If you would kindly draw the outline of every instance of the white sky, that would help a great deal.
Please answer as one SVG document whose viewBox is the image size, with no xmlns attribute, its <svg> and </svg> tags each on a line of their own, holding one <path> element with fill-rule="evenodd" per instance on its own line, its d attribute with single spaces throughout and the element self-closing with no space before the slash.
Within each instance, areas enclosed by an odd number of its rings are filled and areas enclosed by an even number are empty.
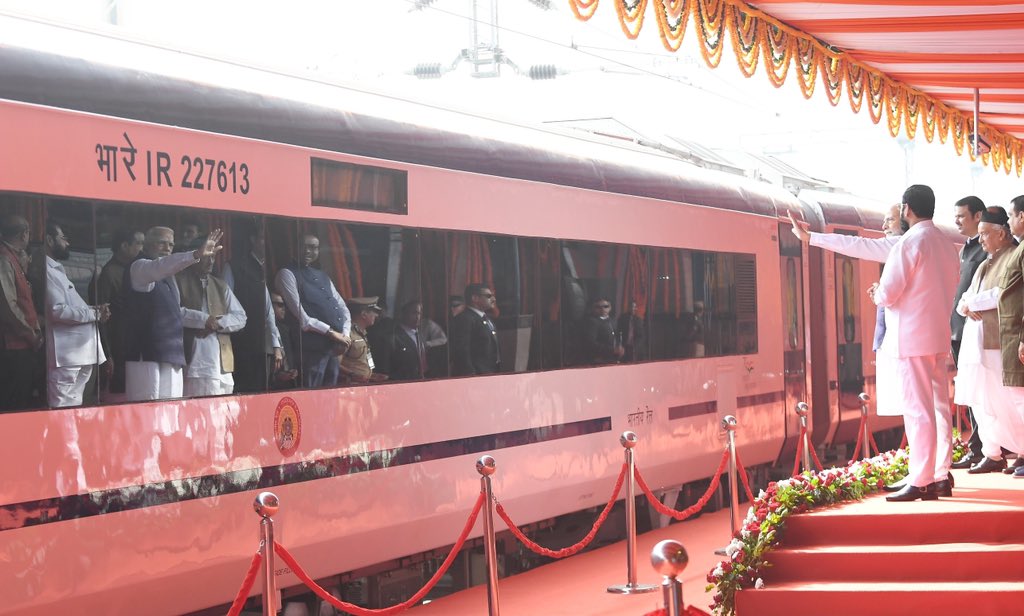
<svg viewBox="0 0 1024 616">
<path fill-rule="evenodd" d="M 804 172 L 859 195 L 887 203 L 897 201 L 908 183 L 929 183 L 939 198 L 940 221 L 951 223 L 952 202 L 966 194 L 977 194 L 989 205 L 1006 205 L 1013 196 L 1024 192 L 1022 179 L 971 165 L 968 157 L 957 157 L 952 145 L 927 144 L 920 132 L 914 142 L 891 138 L 883 124 L 871 124 L 866 108 L 854 115 L 845 97 L 833 109 L 819 85 L 811 101 L 803 99 L 792 73 L 783 88 L 775 90 L 761 70 L 748 80 L 739 73 L 731 49 L 726 49 L 719 69 L 708 69 L 695 46 L 692 24 L 681 50 L 674 54 L 662 49 L 652 12 L 638 41 L 629 41 L 621 31 L 611 2 L 602 3 L 594 19 L 583 24 L 573 16 L 565 0 L 551 0 L 551 10 L 541 10 L 529 0 L 499 0 L 498 40 L 506 56 L 526 72 L 534 64 L 555 64 L 563 74 L 550 81 L 533 81 L 503 66 L 501 78 L 472 78 L 466 62 L 437 80 L 419 80 L 409 74 L 418 63 L 450 64 L 471 42 L 471 0 L 436 0 L 420 11 L 411 0 L 0 0 L 0 12 L 22 13 L 99 29 L 114 29 L 123 35 L 278 69 L 316 72 L 319 76 L 478 113 L 527 122 L 612 117 L 651 138 L 672 135 L 713 147 L 736 148 L 775 155 Z M 491 1 L 477 0 L 480 40 L 490 41 Z M 116 5 L 118 26 L 108 24 L 107 9 Z"/>
</svg>

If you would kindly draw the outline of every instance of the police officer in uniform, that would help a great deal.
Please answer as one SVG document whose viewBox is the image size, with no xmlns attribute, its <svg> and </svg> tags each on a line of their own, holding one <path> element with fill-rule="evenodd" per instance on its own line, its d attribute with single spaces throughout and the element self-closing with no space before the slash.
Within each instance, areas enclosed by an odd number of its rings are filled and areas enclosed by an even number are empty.
<svg viewBox="0 0 1024 616">
<path fill-rule="evenodd" d="M 340 354 L 340 370 L 343 383 L 361 383 L 386 380 L 387 376 L 382 374 L 374 374 L 374 360 L 367 337 L 367 331 L 376 321 L 382 311 L 378 304 L 378 296 L 351 298 L 345 301 L 351 315 L 352 324 L 351 333 L 351 342 Z"/>
</svg>

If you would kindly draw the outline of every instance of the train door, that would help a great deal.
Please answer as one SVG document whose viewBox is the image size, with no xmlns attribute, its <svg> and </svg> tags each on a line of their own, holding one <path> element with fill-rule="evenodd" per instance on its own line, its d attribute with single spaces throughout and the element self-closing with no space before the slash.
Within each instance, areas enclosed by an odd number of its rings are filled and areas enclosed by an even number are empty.
<svg viewBox="0 0 1024 616">
<path fill-rule="evenodd" d="M 839 422 L 843 421 L 852 410 L 859 413 L 860 405 L 859 394 L 864 391 L 865 382 L 864 373 L 864 324 L 862 316 L 866 286 L 861 284 L 860 264 L 857 259 L 835 254 L 835 293 L 837 340 L 836 353 Z M 827 442 L 835 442 L 839 435 L 834 433 L 825 438 Z M 841 229 L 835 233 L 845 233 Z"/>
<path fill-rule="evenodd" d="M 780 456 L 784 458 L 794 452 L 799 431 L 793 410 L 798 402 L 807 401 L 807 385 L 806 376 L 807 362 L 805 344 L 804 301 L 804 270 L 803 247 L 801 241 L 792 234 L 789 224 L 780 224 L 778 231 L 780 258 L 780 268 L 782 319 L 781 330 L 783 354 L 785 399 L 783 408 L 786 437 Z"/>
</svg>

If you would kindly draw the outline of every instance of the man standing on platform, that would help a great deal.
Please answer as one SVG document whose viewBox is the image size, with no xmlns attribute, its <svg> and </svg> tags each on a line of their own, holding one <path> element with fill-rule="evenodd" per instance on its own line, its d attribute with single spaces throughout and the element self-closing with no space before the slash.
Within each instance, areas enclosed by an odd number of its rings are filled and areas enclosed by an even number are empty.
<svg viewBox="0 0 1024 616">
<path fill-rule="evenodd" d="M 869 290 L 875 304 L 886 307 L 886 334 L 878 353 L 892 359 L 898 381 L 910 452 L 909 471 L 905 488 L 886 498 L 890 501 L 932 500 L 948 489 L 947 478 L 951 462 L 951 430 L 946 361 L 949 355 L 950 320 L 934 308 L 952 303 L 958 277 L 958 264 L 954 250 L 932 221 L 935 204 L 934 192 L 928 186 L 912 185 L 903 194 L 901 214 L 911 227 L 893 248 L 887 260 L 880 282 Z"/>
<path fill-rule="evenodd" d="M 1013 408 L 1006 409 L 1019 417 L 1024 410 L 1024 382 L 1024 242 L 1009 255 L 1000 285 L 1002 290 L 998 302 L 999 329 L 1002 364 L 1002 382 L 1009 390 L 1009 397 L 1015 401 Z M 1024 194 L 1011 199 L 1011 210 L 1009 220 L 1011 231 L 1014 236 L 1024 236 Z M 1024 467 L 1015 464 L 1014 478 L 1024 478 Z M 1024 439 L 1024 434 L 1016 434 L 1017 439 Z"/>
<path fill-rule="evenodd" d="M 986 260 L 987 254 L 982 247 L 978 235 L 979 226 L 985 207 L 983 201 L 975 196 L 968 196 L 956 201 L 954 221 L 960 233 L 967 238 L 960 252 L 960 276 L 954 299 L 950 320 L 951 330 L 951 347 L 954 363 L 958 364 L 965 317 L 957 311 L 960 300 L 966 290 L 970 287 L 972 279 L 980 264 Z M 952 466 L 954 468 L 968 468 L 984 459 L 979 428 L 972 411 L 968 407 L 968 415 L 972 431 L 968 445 L 971 453 Z"/>
</svg>

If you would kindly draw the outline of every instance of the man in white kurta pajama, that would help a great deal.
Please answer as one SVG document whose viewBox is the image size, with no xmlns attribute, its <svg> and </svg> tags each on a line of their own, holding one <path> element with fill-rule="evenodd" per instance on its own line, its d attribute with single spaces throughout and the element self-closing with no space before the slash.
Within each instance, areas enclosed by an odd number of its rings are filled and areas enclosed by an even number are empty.
<svg viewBox="0 0 1024 616">
<path fill-rule="evenodd" d="M 890 501 L 930 500 L 948 489 L 947 478 L 951 463 L 951 425 L 947 389 L 947 362 L 951 332 L 950 321 L 944 310 L 936 308 L 952 305 L 959 274 L 959 260 L 955 248 L 932 221 L 935 203 L 934 192 L 927 186 L 915 185 L 908 188 L 903 195 L 902 217 L 910 223 L 910 229 L 893 248 L 888 258 L 880 282 L 871 289 L 875 304 L 886 307 L 886 334 L 878 354 L 895 359 L 894 366 L 899 382 L 910 453 L 909 471 L 906 488 L 886 498 Z"/>
</svg>

